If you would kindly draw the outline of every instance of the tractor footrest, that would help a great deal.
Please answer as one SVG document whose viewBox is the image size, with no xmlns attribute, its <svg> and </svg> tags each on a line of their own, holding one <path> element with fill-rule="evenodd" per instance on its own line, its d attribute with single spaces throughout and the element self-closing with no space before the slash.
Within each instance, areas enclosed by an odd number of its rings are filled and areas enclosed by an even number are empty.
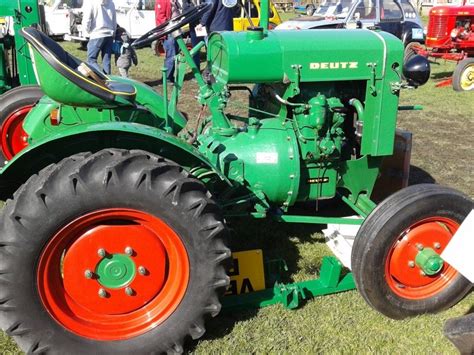
<svg viewBox="0 0 474 355">
<path fill-rule="evenodd" d="M 260 291 L 238 295 L 235 295 L 223 297 L 222 302 L 224 309 L 245 308 L 256 308 L 268 306 L 279 303 L 284 305 L 286 308 L 293 309 L 298 307 L 306 300 L 319 296 L 342 292 L 355 289 L 355 285 L 351 272 L 343 276 L 342 273 L 343 266 L 335 257 L 324 257 L 320 273 L 320 277 L 316 279 L 289 284 L 275 283 L 274 287 Z"/>
</svg>

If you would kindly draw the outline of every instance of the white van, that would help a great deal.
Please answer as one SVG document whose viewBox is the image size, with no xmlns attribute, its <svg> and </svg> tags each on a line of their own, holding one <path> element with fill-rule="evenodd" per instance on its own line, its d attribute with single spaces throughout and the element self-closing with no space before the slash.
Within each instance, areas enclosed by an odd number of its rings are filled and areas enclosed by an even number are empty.
<svg viewBox="0 0 474 355">
<path fill-rule="evenodd" d="M 117 24 L 125 29 L 132 39 L 138 38 L 147 32 L 156 27 L 155 22 L 155 14 L 154 10 L 155 6 L 155 0 L 114 0 L 117 13 Z M 73 20 L 71 24 L 70 32 L 65 37 L 66 40 L 73 41 L 87 42 L 88 40 L 82 29 L 82 12 L 73 9 Z"/>
<path fill-rule="evenodd" d="M 70 34 L 71 24 L 73 13 L 82 7 L 83 0 L 44 0 L 39 2 L 44 5 L 47 34 L 52 37 L 61 39 Z"/>
</svg>

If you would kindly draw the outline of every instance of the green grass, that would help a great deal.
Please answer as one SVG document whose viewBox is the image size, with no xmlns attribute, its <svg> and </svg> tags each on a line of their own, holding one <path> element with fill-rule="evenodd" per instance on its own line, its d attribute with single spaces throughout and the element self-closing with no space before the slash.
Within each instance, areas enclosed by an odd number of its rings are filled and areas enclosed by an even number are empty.
<svg viewBox="0 0 474 355">
<path fill-rule="evenodd" d="M 290 353 L 369 353 L 373 352 L 392 353 L 456 353 L 455 348 L 443 337 L 442 328 L 445 320 L 472 311 L 474 304 L 473 292 L 453 309 L 434 315 L 426 315 L 402 321 L 394 321 L 383 317 L 368 306 L 356 291 L 313 299 L 299 309 L 291 311 L 279 306 L 222 315 L 208 323 L 206 336 L 198 342 L 189 344 L 189 350 L 198 353 L 265 353 L 269 352 Z M 399 112 L 399 126 L 414 132 L 411 182 L 436 182 L 454 187 L 474 197 L 473 141 L 474 121 L 474 93 L 456 93 L 449 87 L 435 89 L 435 83 L 452 72 L 453 65 L 448 62 L 433 66 L 432 80 L 426 85 L 416 90 L 404 90 L 401 99 L 401 104 L 422 104 L 425 110 L 413 112 Z M 318 227 L 245 221 L 231 223 L 239 238 L 232 243 L 249 248 L 263 247 L 266 257 L 280 256 L 286 259 L 290 269 L 289 279 L 300 280 L 315 277 L 323 255 L 329 254 Z M 132 77 L 145 81 L 151 81 L 157 90 L 161 90 L 159 69 L 162 64 L 162 58 L 157 58 L 148 50 L 141 50 L 139 54 L 141 65 L 131 70 Z M 199 108 L 194 99 L 196 84 L 191 81 L 186 81 L 179 108 L 188 113 L 193 123 Z M 0 332 L 0 354 L 19 353 L 12 340 Z M 65 43 L 65 47 L 77 56 L 84 57 L 85 53 L 77 49 L 77 45 Z M 244 96 L 234 95 L 232 100 L 246 101 Z"/>
</svg>

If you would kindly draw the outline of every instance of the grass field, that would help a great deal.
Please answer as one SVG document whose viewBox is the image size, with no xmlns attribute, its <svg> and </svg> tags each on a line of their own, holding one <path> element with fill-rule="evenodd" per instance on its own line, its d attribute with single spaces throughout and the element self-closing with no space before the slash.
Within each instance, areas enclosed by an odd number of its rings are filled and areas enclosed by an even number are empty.
<svg viewBox="0 0 474 355">
<path fill-rule="evenodd" d="M 456 353 L 455 349 L 442 335 L 443 324 L 446 319 L 462 315 L 474 310 L 474 292 L 456 306 L 449 310 L 436 315 L 426 315 L 402 321 L 393 321 L 382 316 L 368 307 L 356 291 L 344 293 L 312 300 L 299 309 L 291 311 L 278 306 L 244 312 L 223 314 L 209 323 L 206 334 L 199 342 L 189 344 L 190 351 L 197 353 L 265 353 L 269 352 L 290 353 L 379 353 Z M 434 182 L 454 187 L 473 197 L 474 193 L 474 133 L 474 93 L 456 93 L 450 88 L 435 88 L 436 81 L 452 72 L 453 66 L 449 63 L 432 64 L 432 80 L 426 85 L 416 90 L 403 91 L 400 104 L 420 104 L 424 106 L 424 111 L 400 112 L 398 126 L 414 133 L 411 183 Z M 322 256 L 329 254 L 318 227 L 244 221 L 245 223 L 236 222 L 231 225 L 236 231 L 233 243 L 243 249 L 247 248 L 271 246 L 263 249 L 267 257 L 279 256 L 285 258 L 290 269 L 289 279 L 300 280 L 311 278 L 317 273 Z M 132 77 L 149 83 L 161 90 L 159 69 L 163 59 L 154 57 L 149 50 L 141 50 L 139 54 L 141 65 L 131 70 Z M 196 116 L 198 107 L 193 98 L 197 84 L 190 80 L 186 82 L 179 108 L 188 113 L 191 118 Z M 0 332 L 0 354 L 15 354 L 19 352 L 12 340 Z M 77 45 L 65 43 L 65 47 L 77 56 L 84 57 L 84 52 L 77 50 Z M 245 96 L 234 98 L 245 103 Z"/>
</svg>

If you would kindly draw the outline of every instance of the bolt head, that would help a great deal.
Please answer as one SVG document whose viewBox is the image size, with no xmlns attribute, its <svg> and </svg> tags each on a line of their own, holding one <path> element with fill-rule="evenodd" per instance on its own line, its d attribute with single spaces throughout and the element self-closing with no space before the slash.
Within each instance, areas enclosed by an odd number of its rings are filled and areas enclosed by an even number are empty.
<svg viewBox="0 0 474 355">
<path fill-rule="evenodd" d="M 420 275 L 422 276 L 426 276 L 426 273 L 424 271 L 420 271 Z"/>
<path fill-rule="evenodd" d="M 130 287 L 126 287 L 125 290 L 126 295 L 131 296 L 134 294 L 134 290 Z"/>
<path fill-rule="evenodd" d="M 105 249 L 101 248 L 100 248 L 97 253 L 99 256 L 99 257 L 103 257 L 102 258 L 106 256 L 107 253 L 106 253 Z"/>
<path fill-rule="evenodd" d="M 101 290 L 100 288 L 98 292 L 99 296 L 99 297 L 103 298 L 107 297 L 107 291 L 106 293 L 105 289 L 101 288 Z"/>
<path fill-rule="evenodd" d="M 141 266 L 139 266 L 138 269 L 139 274 L 142 275 L 146 275 L 147 271 L 145 267 Z"/>
<path fill-rule="evenodd" d="M 424 247 L 421 243 L 417 243 L 416 245 L 417 249 L 421 251 L 422 249 L 423 251 Z"/>
<path fill-rule="evenodd" d="M 94 275 L 94 273 L 90 270 L 86 270 L 84 273 L 85 278 L 90 279 L 92 279 Z"/>
<path fill-rule="evenodd" d="M 435 250 L 436 249 L 440 249 L 441 248 L 441 244 L 438 242 L 434 243 Z"/>
<path fill-rule="evenodd" d="M 414 268 L 415 266 L 415 262 L 411 260 L 408 262 L 408 265 L 410 268 Z"/>
<path fill-rule="evenodd" d="M 134 252 L 134 250 L 130 247 L 126 247 L 125 250 L 125 254 L 129 256 L 132 256 Z"/>
</svg>

